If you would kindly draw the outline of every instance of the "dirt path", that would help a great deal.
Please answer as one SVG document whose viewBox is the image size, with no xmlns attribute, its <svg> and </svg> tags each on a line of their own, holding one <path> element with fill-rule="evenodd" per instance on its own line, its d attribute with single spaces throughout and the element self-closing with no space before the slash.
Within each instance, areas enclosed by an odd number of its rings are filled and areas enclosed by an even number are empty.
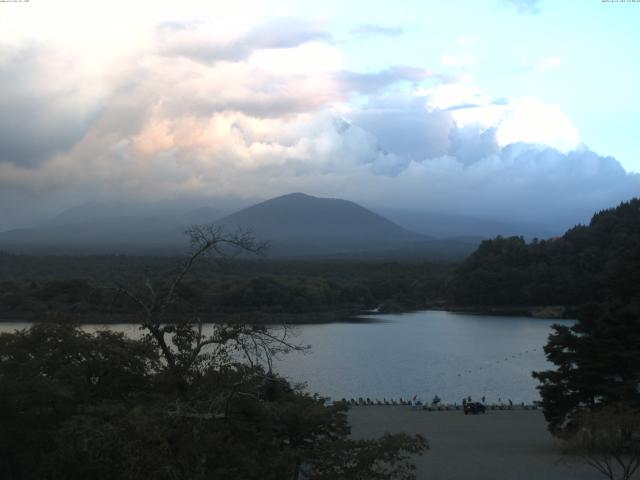
<svg viewBox="0 0 640 480">
<path fill-rule="evenodd" d="M 429 412 L 405 406 L 367 406 L 352 408 L 349 414 L 353 435 L 360 438 L 380 435 L 386 431 L 393 433 L 402 431 L 423 434 L 430 441 L 430 450 L 417 459 L 418 479 L 441 480 L 457 479 L 464 480 L 602 480 L 602 476 L 591 468 L 575 460 L 561 455 L 554 440 L 546 430 L 546 424 L 540 411 L 517 410 L 511 411 L 489 411 L 483 415 L 466 415 L 458 411 Z"/>
</svg>

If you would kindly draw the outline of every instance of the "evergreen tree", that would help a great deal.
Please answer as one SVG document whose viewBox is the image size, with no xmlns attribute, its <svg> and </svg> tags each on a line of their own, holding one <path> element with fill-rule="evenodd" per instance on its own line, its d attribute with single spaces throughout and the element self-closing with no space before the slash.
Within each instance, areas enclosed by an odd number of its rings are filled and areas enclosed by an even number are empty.
<svg viewBox="0 0 640 480">
<path fill-rule="evenodd" d="M 585 411 L 596 411 L 610 404 L 622 404 L 633 408 L 640 407 L 640 309 L 637 304 L 619 306 L 611 305 L 590 306 L 583 308 L 578 322 L 573 327 L 555 326 L 545 350 L 548 360 L 556 365 L 556 370 L 534 372 L 533 376 L 541 382 L 539 388 L 542 398 L 543 409 L 551 432 L 558 435 L 571 434 L 577 430 L 581 416 Z"/>
</svg>

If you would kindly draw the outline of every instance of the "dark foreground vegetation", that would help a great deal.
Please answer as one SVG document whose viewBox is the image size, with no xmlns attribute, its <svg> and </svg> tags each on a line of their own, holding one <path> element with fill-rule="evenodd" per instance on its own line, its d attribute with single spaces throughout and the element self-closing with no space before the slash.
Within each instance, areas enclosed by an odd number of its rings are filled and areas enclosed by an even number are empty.
<svg viewBox="0 0 640 480">
<path fill-rule="evenodd" d="M 577 323 L 571 327 L 555 325 L 545 348 L 547 358 L 555 365 L 555 369 L 532 374 L 539 380 L 544 412 L 550 431 L 565 441 L 569 451 L 581 455 L 585 461 L 609 479 L 632 479 L 640 467 L 640 200 L 634 200 L 618 207 L 595 215 L 589 227 L 577 227 L 549 246 L 535 245 L 528 247 L 530 253 L 545 252 L 551 255 L 564 252 L 557 261 L 564 261 L 569 269 L 571 258 L 575 262 L 573 269 L 575 277 L 567 285 L 564 293 L 574 292 L 573 301 L 583 303 Z M 502 258 L 510 256 L 502 252 Z"/>
<path fill-rule="evenodd" d="M 114 288 L 136 306 L 144 335 L 141 340 L 126 339 L 123 334 L 105 331 L 89 335 L 63 316 L 16 333 L 0 335 L 0 470 L 3 479 L 218 479 L 415 479 L 410 456 L 421 453 L 428 446 L 423 436 L 387 435 L 375 440 L 351 440 L 344 403 L 326 407 L 322 398 L 305 393 L 301 387 L 291 385 L 271 371 L 271 356 L 303 347 L 290 343 L 286 330 L 238 323 L 201 324 L 193 312 L 183 312 L 176 321 L 169 315 L 179 297 L 177 293 L 196 260 L 225 243 L 250 251 L 259 250 L 249 237 L 226 236 L 218 231 L 199 230 L 192 232 L 193 252 L 172 276 Z"/>
<path fill-rule="evenodd" d="M 571 327 L 556 325 L 545 348 L 547 359 L 556 366 L 553 370 L 534 372 L 533 376 L 539 380 L 544 414 L 551 433 L 563 440 L 569 452 L 582 456 L 586 462 L 611 480 L 633 478 L 640 465 L 640 295 L 628 302 L 615 299 L 583 307 L 576 324 Z"/>
<path fill-rule="evenodd" d="M 424 438 L 390 434 L 376 440 L 350 440 L 345 405 L 324 406 L 321 398 L 311 395 L 262 368 L 252 356 L 253 364 L 234 362 L 232 352 L 256 340 L 269 351 L 284 345 L 276 341 L 268 343 L 270 331 L 237 325 L 220 326 L 212 336 L 215 353 L 197 353 L 197 344 L 204 340 L 188 326 L 177 324 L 170 335 L 177 361 L 170 366 L 158 343 L 149 336 L 140 341 L 128 340 L 121 333 L 102 332 L 92 335 L 82 332 L 76 324 L 43 323 L 17 334 L 0 334 L 0 471 L 3 479 L 189 479 L 361 479 L 414 478 L 409 456 L 420 452 L 427 446 Z"/>
</svg>

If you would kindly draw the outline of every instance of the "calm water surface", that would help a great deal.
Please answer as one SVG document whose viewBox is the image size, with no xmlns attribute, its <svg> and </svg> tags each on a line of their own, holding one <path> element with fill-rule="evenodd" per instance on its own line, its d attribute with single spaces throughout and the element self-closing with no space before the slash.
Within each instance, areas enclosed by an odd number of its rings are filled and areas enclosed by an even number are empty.
<svg viewBox="0 0 640 480">
<path fill-rule="evenodd" d="M 307 353 L 293 353 L 282 357 L 276 364 L 276 370 L 296 382 L 307 381 L 309 390 L 338 399 L 344 397 L 396 398 L 400 397 L 409 398 L 416 394 L 422 399 L 430 400 L 436 394 L 445 401 L 456 402 L 469 395 L 477 399 L 484 395 L 490 403 L 499 399 L 530 402 L 539 398 L 531 371 L 549 368 L 542 349 L 554 323 L 573 324 L 568 320 L 549 320 L 520 317 L 499 317 L 459 314 L 437 311 L 424 311 L 415 313 L 374 315 L 372 323 L 340 323 L 297 326 L 296 341 L 300 344 L 310 344 L 312 349 Z M 123 330 L 133 337 L 140 335 L 138 327 L 133 325 L 86 325 L 87 330 L 106 328 Z M 0 331 L 11 331 L 26 324 L 0 324 Z"/>
</svg>

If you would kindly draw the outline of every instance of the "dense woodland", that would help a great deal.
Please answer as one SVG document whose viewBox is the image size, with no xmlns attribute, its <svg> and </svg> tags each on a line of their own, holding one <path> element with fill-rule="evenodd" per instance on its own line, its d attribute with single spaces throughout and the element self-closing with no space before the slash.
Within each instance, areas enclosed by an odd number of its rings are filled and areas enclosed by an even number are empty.
<svg viewBox="0 0 640 480">
<path fill-rule="evenodd" d="M 297 314 L 336 312 L 344 314 L 380 307 L 387 311 L 422 307 L 428 303 L 443 302 L 445 289 L 453 264 L 415 261 L 411 262 L 313 261 L 277 261 L 262 259 L 252 260 L 218 261 L 203 259 L 180 287 L 174 313 L 195 308 L 205 318 L 228 314 L 259 312 L 263 315 L 286 313 Z M 113 286 L 134 284 L 147 277 L 155 282 L 174 269 L 182 259 L 173 257 L 82 256 L 67 257 L 0 254 L 0 315 L 6 318 L 27 318 L 47 312 L 63 311 L 87 318 L 94 314 L 100 314 L 100 320 L 118 321 L 134 310 L 131 299 L 116 295 Z M 295 322 L 306 319 L 292 317 Z"/>
<path fill-rule="evenodd" d="M 485 282 L 493 282 L 496 274 L 511 278 L 511 293 L 521 301 L 573 302 L 582 304 L 575 325 L 555 325 L 544 349 L 548 360 L 555 368 L 532 373 L 538 381 L 544 414 L 551 432 L 564 440 L 567 450 L 577 454 L 607 478 L 632 479 L 640 466 L 640 291 L 640 200 L 636 199 L 595 215 L 589 226 L 573 228 L 558 240 L 524 245 L 516 239 L 499 239 L 484 244 L 472 259 L 468 260 L 458 274 L 465 271 L 477 275 L 484 271 Z M 472 275 L 465 280 L 461 282 L 468 289 L 471 282 Z M 544 281 L 545 288 L 534 289 L 535 283 Z M 493 295 L 491 301 L 500 302 L 505 298 Z M 493 266 L 493 274 L 486 274 Z"/>
<path fill-rule="evenodd" d="M 469 305 L 580 305 L 590 302 L 603 301 L 614 296 L 626 301 L 637 295 L 640 290 L 640 199 L 634 199 L 615 208 L 602 211 L 594 215 L 589 225 L 573 227 L 561 237 L 527 243 L 522 237 L 498 238 L 482 242 L 478 249 L 457 268 L 449 287 L 450 298 L 454 304 Z"/>
</svg>

